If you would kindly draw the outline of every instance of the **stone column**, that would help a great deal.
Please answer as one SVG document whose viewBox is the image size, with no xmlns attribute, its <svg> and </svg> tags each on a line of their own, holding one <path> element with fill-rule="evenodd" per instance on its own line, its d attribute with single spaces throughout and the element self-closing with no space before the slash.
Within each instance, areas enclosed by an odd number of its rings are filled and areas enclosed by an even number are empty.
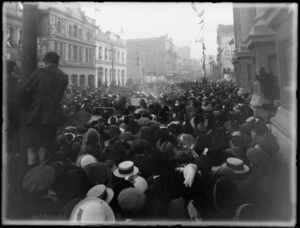
<svg viewBox="0 0 300 228">
<path fill-rule="evenodd" d="M 255 58 L 253 59 L 256 61 L 251 64 L 257 68 L 261 68 L 261 67 L 265 68 L 266 72 L 268 72 L 268 55 L 276 55 L 275 42 L 275 33 L 271 28 L 267 26 L 266 22 L 263 18 L 263 15 L 266 11 L 266 7 L 258 4 L 256 8 L 256 14 L 255 23 L 252 27 L 246 40 L 246 47 L 251 50 Z M 266 109 L 262 109 L 264 104 L 270 104 L 270 101 L 265 98 L 262 86 L 256 79 L 253 85 L 254 92 L 250 103 L 254 111 L 254 115 L 260 116 L 266 119 L 270 111 Z"/>
</svg>

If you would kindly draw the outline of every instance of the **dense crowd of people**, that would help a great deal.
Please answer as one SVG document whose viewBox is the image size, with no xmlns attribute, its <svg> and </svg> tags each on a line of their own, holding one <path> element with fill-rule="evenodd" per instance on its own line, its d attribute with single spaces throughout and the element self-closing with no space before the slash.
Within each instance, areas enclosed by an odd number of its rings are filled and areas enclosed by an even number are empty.
<svg viewBox="0 0 300 228">
<path fill-rule="evenodd" d="M 105 222 L 167 221 L 197 222 L 202 221 L 262 221 L 285 220 L 290 214 L 289 195 L 288 171 L 279 154 L 280 147 L 269 128 L 269 122 L 254 115 L 249 105 L 251 94 L 238 95 L 238 89 L 232 81 L 220 80 L 221 81 L 201 80 L 202 81 L 185 81 L 170 83 L 150 83 L 141 88 L 126 86 L 90 88 L 68 87 L 62 100 L 64 115 L 64 125 L 60 127 L 51 146 L 51 157 L 43 163 L 29 166 L 22 183 L 25 194 L 21 201 L 17 204 L 8 205 L 8 217 L 12 219 L 47 219 L 61 220 L 79 223 L 91 222 L 98 224 Z M 95 117 L 95 109 L 102 106 L 104 112 Z M 132 104 L 132 98 L 140 98 L 137 106 Z"/>
</svg>

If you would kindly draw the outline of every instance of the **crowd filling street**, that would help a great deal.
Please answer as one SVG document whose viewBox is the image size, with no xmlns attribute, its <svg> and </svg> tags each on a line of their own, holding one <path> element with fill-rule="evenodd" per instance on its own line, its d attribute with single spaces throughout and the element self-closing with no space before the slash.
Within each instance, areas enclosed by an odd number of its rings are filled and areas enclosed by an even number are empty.
<svg viewBox="0 0 300 228">
<path fill-rule="evenodd" d="M 56 53 L 50 52 L 44 57 L 45 67 L 35 71 L 27 78 L 17 81 L 12 74 L 13 64 L 8 63 L 8 86 L 7 181 L 4 191 L 7 195 L 5 209 L 8 220 L 58 220 L 80 223 L 91 222 L 98 225 L 104 222 L 180 221 L 193 223 L 211 221 L 271 221 L 282 220 L 289 216 L 289 172 L 279 152 L 280 146 L 269 128 L 270 120 L 254 116 L 250 104 L 252 93 L 240 94 L 234 80 L 211 80 L 204 78 L 191 81 L 187 80 L 147 83 L 142 86 L 134 85 L 119 86 L 115 85 L 92 88 L 81 88 L 67 83 L 67 77 L 58 67 L 59 58 Z M 21 137 L 25 137 L 25 150 L 19 142 Z M 17 166 L 23 162 L 25 167 L 21 174 Z M 25 159 L 20 162 L 21 153 L 25 154 Z M 20 136 L 20 128 L 25 136 Z"/>
</svg>

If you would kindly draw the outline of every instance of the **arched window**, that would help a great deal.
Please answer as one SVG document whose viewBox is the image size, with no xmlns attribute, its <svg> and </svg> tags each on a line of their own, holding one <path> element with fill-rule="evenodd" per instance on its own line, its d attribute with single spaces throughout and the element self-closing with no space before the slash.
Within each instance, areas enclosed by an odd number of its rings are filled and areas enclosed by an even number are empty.
<svg viewBox="0 0 300 228">
<path fill-rule="evenodd" d="M 80 87 L 85 87 L 86 85 L 85 75 L 80 75 L 80 79 L 79 84 Z"/>
<path fill-rule="evenodd" d="M 91 87 L 95 87 L 95 76 L 93 75 L 88 75 L 88 86 Z"/>
<path fill-rule="evenodd" d="M 71 78 L 71 80 L 70 84 L 74 85 L 78 85 L 78 76 L 76 75 L 72 75 Z"/>
</svg>

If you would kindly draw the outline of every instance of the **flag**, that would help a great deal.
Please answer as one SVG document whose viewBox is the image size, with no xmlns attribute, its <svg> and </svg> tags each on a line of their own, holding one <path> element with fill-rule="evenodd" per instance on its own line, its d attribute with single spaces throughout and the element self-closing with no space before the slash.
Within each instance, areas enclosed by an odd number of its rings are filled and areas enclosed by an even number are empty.
<svg viewBox="0 0 300 228">
<path fill-rule="evenodd" d="M 198 24 L 204 23 L 203 22 L 204 20 L 202 19 Z"/>
<path fill-rule="evenodd" d="M 195 3 L 191 3 L 191 6 L 196 13 L 197 11 L 197 7 L 196 9 Z"/>
<path fill-rule="evenodd" d="M 228 44 L 230 45 L 234 44 L 234 38 L 232 38 L 229 42 Z"/>
<path fill-rule="evenodd" d="M 201 32 L 204 27 L 204 24 L 202 24 L 202 26 L 201 26 L 200 30 Z"/>
<path fill-rule="evenodd" d="M 203 16 L 204 12 L 204 10 L 203 10 L 198 14 L 196 15 L 201 18 Z"/>
</svg>

